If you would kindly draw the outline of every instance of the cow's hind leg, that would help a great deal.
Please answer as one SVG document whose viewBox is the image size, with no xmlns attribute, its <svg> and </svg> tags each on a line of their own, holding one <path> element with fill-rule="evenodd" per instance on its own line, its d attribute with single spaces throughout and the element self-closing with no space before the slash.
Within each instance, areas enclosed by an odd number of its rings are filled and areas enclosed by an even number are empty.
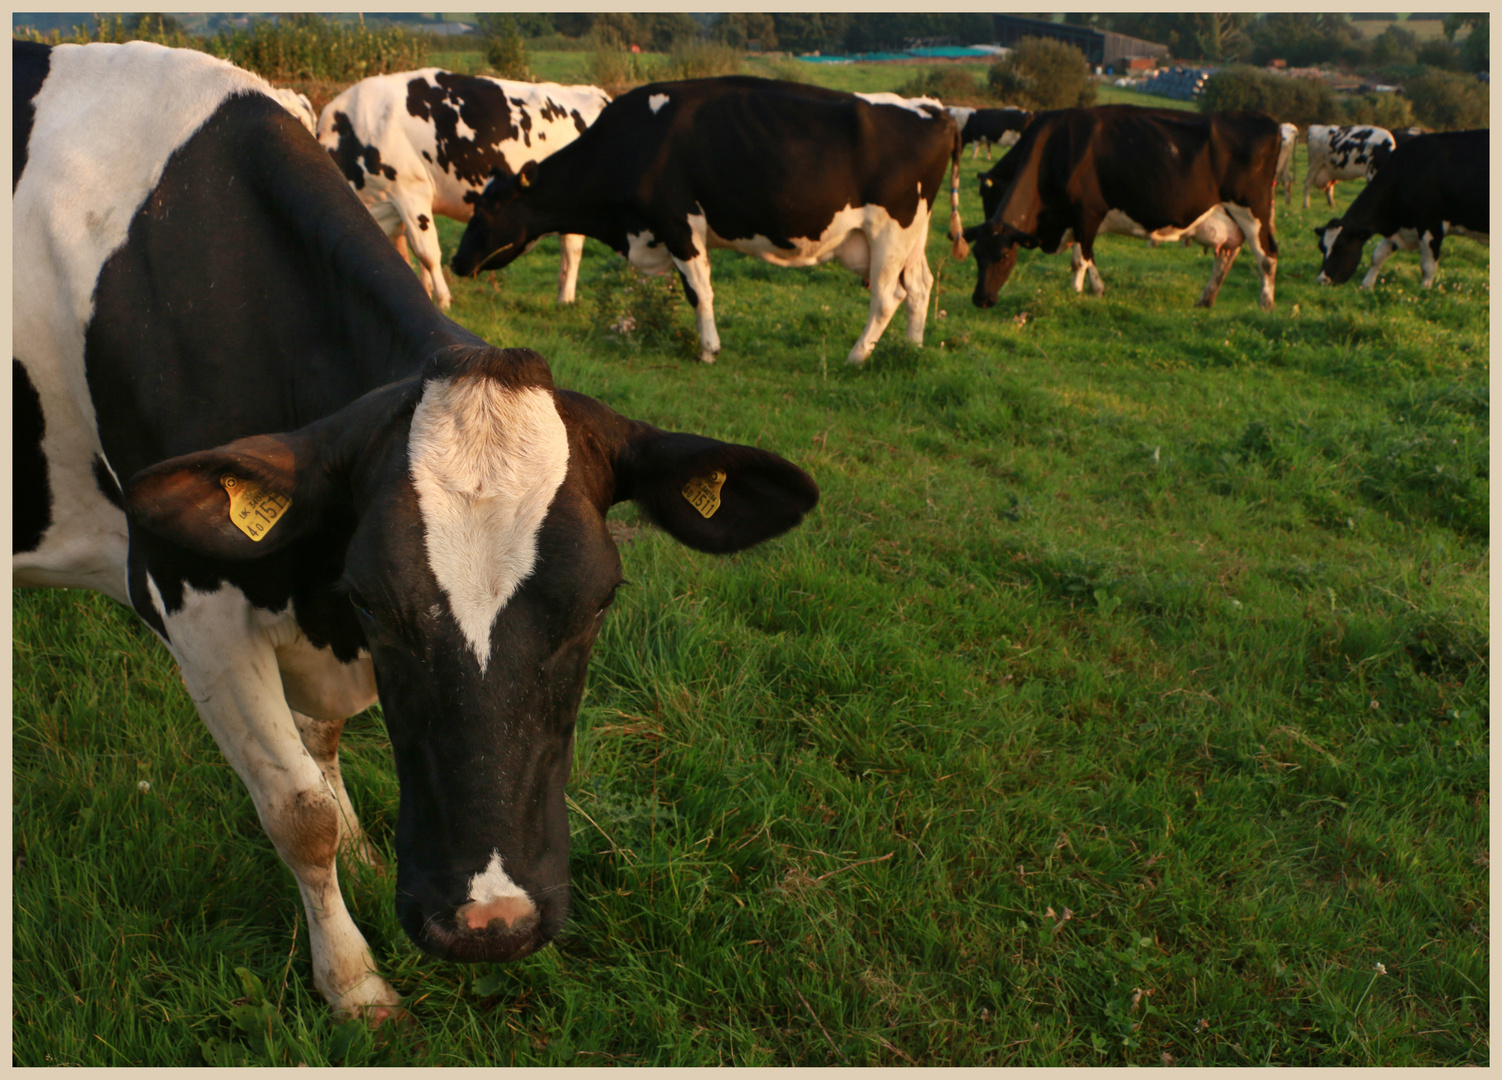
<svg viewBox="0 0 1502 1080">
<path fill-rule="evenodd" d="M 1430 229 L 1423 230 L 1420 236 L 1418 248 L 1422 275 L 1421 285 L 1427 289 L 1433 286 L 1437 273 L 1437 266 L 1441 251 L 1443 236 L 1442 229 Z"/>
<path fill-rule="evenodd" d="M 1265 225 L 1252 210 L 1234 203 L 1225 202 L 1221 204 L 1239 228 L 1256 261 L 1261 278 L 1259 305 L 1268 310 L 1273 308 L 1275 300 L 1275 281 L 1277 262 L 1277 246 L 1270 225 Z"/>
<path fill-rule="evenodd" d="M 373 955 L 345 906 L 336 869 L 342 811 L 325 775 L 307 749 L 285 697 L 275 650 L 243 595 L 227 585 L 212 594 L 185 587 L 182 606 L 165 617 L 171 649 L 200 714 L 225 757 L 248 788 L 261 823 L 296 880 L 306 911 L 315 985 L 337 1011 L 377 1021 L 399 1012 L 400 998 L 376 970 Z"/>
<path fill-rule="evenodd" d="M 907 286 L 903 285 L 903 272 L 913 254 L 913 246 L 918 245 L 920 258 L 928 230 L 929 215 L 920 200 L 918 212 L 906 230 L 883 212 L 873 220 L 868 218 L 865 228 L 870 253 L 868 275 L 870 294 L 870 319 L 847 358 L 847 364 L 862 365 L 871 354 L 898 306 L 913 289 L 926 286 L 923 301 L 925 308 L 932 280 L 930 276 L 921 284 L 916 274 Z M 921 323 L 918 328 L 921 342 Z"/>
<path fill-rule="evenodd" d="M 926 259 L 925 245 L 920 241 L 914 247 L 900 277 L 899 284 L 905 294 L 902 298 L 907 314 L 906 338 L 910 343 L 922 346 L 929 304 L 935 279 Z"/>
<path fill-rule="evenodd" d="M 561 251 L 557 303 L 568 304 L 575 302 L 577 280 L 585 237 L 578 234 L 565 234 L 560 236 L 560 247 Z"/>
</svg>

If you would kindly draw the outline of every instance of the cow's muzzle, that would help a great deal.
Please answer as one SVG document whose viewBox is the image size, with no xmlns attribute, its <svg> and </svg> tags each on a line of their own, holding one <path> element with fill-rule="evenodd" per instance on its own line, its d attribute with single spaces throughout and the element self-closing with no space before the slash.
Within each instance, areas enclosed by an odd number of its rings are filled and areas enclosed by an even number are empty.
<svg viewBox="0 0 1502 1080">
<path fill-rule="evenodd" d="M 539 950 L 551 941 L 565 921 L 567 905 L 566 888 L 561 901 L 557 892 L 540 907 L 528 897 L 507 897 L 483 902 L 471 901 L 457 906 L 447 905 L 429 906 L 410 896 L 398 897 L 398 917 L 409 937 L 426 953 L 443 960 L 458 962 L 506 962 L 521 959 Z"/>
</svg>

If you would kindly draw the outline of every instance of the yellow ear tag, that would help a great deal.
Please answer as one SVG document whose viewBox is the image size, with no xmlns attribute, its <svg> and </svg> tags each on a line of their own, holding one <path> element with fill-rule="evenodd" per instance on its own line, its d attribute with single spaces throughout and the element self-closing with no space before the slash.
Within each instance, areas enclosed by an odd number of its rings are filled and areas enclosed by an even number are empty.
<svg viewBox="0 0 1502 1080">
<path fill-rule="evenodd" d="M 230 521 L 253 541 L 261 541 L 291 506 L 290 498 L 269 491 L 249 481 L 230 476 L 223 476 L 222 483 L 230 498 Z"/>
<path fill-rule="evenodd" d="M 721 506 L 720 492 L 727 475 L 722 471 L 716 470 L 707 477 L 696 477 L 691 479 L 682 490 L 683 497 L 706 519 L 710 518 Z"/>
</svg>

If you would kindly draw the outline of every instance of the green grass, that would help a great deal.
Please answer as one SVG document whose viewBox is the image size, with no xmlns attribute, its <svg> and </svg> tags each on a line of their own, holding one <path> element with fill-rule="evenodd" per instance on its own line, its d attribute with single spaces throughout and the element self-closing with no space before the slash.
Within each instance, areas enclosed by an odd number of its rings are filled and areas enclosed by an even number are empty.
<svg viewBox="0 0 1502 1080">
<path fill-rule="evenodd" d="M 18 1064 L 385 1064 L 898 1065 L 1489 1065 L 1488 261 L 1484 247 L 1447 243 L 1436 289 L 1420 290 L 1415 256 L 1395 255 L 1375 293 L 1317 287 L 1313 227 L 1330 215 L 1280 207 L 1278 308 L 1260 312 L 1251 258 L 1242 255 L 1211 312 L 1191 309 L 1211 265 L 1199 252 L 1107 236 L 1098 246 L 1104 298 L 1070 292 L 1067 259 L 1026 253 L 995 310 L 972 308 L 973 264 L 949 264 L 937 218 L 929 250 L 941 282 L 925 348 L 903 344 L 900 313 L 864 371 L 842 364 L 865 319 L 867 293 L 842 268 L 790 271 L 716 252 L 715 285 L 723 354 L 713 367 L 685 358 L 693 318 L 679 305 L 655 343 L 624 343 L 605 327 L 619 307 L 617 257 L 590 243 L 574 308 L 553 306 L 557 246 L 550 240 L 500 275 L 455 283 L 454 317 L 496 344 L 539 348 L 564 384 L 655 424 L 775 448 L 818 478 L 824 498 L 807 523 L 784 538 L 722 560 L 678 548 L 625 508 L 614 511 L 628 580 L 594 652 L 571 782 L 575 916 L 555 946 L 509 967 L 443 965 L 419 955 L 394 921 L 391 878 L 345 869 L 348 904 L 417 1022 L 375 1034 L 334 1022 L 314 992 L 298 891 L 261 832 L 249 799 L 204 732 L 164 652 L 128 612 L 95 595 L 27 591 L 14 596 L 13 1057 Z M 345 776 L 364 824 L 389 853 L 398 795 L 378 709 L 349 724 Z M 968 167 L 964 219 L 980 219 Z M 450 254 L 460 229 L 440 222 Z"/>
</svg>

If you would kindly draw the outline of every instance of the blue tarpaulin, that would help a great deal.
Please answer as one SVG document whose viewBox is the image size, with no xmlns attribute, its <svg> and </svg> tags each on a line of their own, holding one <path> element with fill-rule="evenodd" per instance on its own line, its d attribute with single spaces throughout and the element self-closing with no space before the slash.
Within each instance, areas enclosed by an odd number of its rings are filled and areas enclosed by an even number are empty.
<svg viewBox="0 0 1502 1080">
<path fill-rule="evenodd" d="M 837 64 L 915 59 L 951 59 L 990 58 L 995 56 L 995 52 L 969 47 L 949 46 L 911 49 L 898 52 L 886 52 L 866 53 L 843 56 L 802 56 L 797 59 L 808 62 Z"/>
</svg>

